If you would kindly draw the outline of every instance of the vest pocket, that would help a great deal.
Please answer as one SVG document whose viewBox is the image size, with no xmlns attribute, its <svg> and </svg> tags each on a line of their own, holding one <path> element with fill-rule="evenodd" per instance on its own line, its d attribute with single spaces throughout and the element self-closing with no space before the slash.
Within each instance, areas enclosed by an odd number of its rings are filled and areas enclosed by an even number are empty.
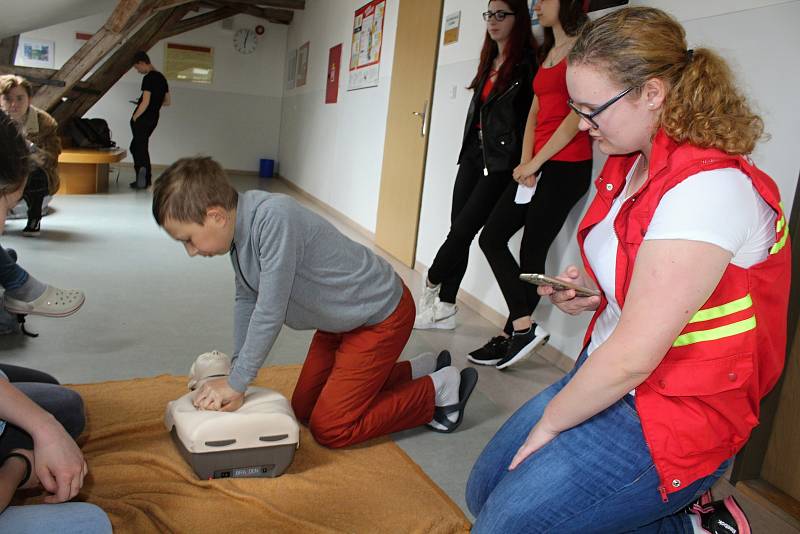
<svg viewBox="0 0 800 534">
<path fill-rule="evenodd" d="M 754 369 L 752 353 L 748 352 L 717 359 L 702 361 L 687 360 L 676 362 L 662 362 L 645 382 L 654 390 L 663 396 L 708 396 L 736 389 L 742 389 L 742 394 L 746 391 L 745 385 L 753 375 Z"/>
</svg>

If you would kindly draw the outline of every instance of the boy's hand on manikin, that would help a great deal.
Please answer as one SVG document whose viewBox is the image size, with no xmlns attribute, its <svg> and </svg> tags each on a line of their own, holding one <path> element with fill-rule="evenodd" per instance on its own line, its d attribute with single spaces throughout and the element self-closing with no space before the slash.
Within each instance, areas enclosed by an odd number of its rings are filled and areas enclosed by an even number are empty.
<svg viewBox="0 0 800 534">
<path fill-rule="evenodd" d="M 201 410 L 224 411 L 235 411 L 243 405 L 244 399 L 244 393 L 235 390 L 229 386 L 226 377 L 208 380 L 196 390 L 192 403 L 196 408 Z"/>
</svg>

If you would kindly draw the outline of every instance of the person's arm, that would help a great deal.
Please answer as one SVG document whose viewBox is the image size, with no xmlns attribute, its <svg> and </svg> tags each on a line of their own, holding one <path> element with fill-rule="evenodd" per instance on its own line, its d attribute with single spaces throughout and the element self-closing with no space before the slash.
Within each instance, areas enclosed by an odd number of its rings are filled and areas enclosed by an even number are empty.
<svg viewBox="0 0 800 534">
<path fill-rule="evenodd" d="M 18 457 L 9 457 L 0 467 L 0 512 L 4 511 L 10 502 L 20 483 L 22 482 L 25 475 L 27 466 L 24 460 Z"/>
<path fill-rule="evenodd" d="M 514 179 L 526 185 L 533 185 L 534 179 L 534 175 L 538 172 L 542 165 L 568 145 L 579 131 L 580 118 L 571 109 L 569 114 L 564 118 L 557 129 L 540 150 L 535 154 L 531 160 L 524 164 L 517 167 L 513 172 Z"/>
<path fill-rule="evenodd" d="M 732 257 L 732 253 L 718 246 L 706 242 L 682 240 L 647 240 L 641 246 L 638 253 L 631 282 L 619 322 L 609 339 L 595 350 L 565 387 L 552 399 L 510 465 L 512 469 L 560 433 L 580 424 L 610 406 L 643 382 L 659 364 L 679 334 L 694 314 L 708 299 L 718 284 Z"/>
<path fill-rule="evenodd" d="M 44 165 L 53 166 L 57 165 L 58 157 L 62 151 L 62 147 L 58 131 L 58 124 L 51 116 L 47 115 L 44 119 L 40 121 L 40 130 L 38 147 L 44 154 L 46 160 Z"/>
<path fill-rule="evenodd" d="M 247 335 L 247 331 L 256 303 L 256 296 L 247 288 L 243 284 L 237 275 L 235 282 L 234 323 L 234 349 L 232 355 L 232 364 L 234 364 L 244 344 Z M 239 266 L 235 265 L 236 272 L 239 273 Z M 233 262 L 237 262 L 238 258 L 233 257 Z"/>
<path fill-rule="evenodd" d="M 43 487 L 52 494 L 45 498 L 45 502 L 50 503 L 64 502 L 76 496 L 82 486 L 88 467 L 79 448 L 63 427 L 51 414 L 40 407 L 5 379 L 0 379 L 0 418 L 19 427 L 32 436 L 34 443 L 35 469 Z"/>
<path fill-rule="evenodd" d="M 171 94 L 168 90 L 168 92 L 166 92 L 164 98 L 162 102 L 162 107 L 169 106 L 171 105 Z"/>
<path fill-rule="evenodd" d="M 247 386 L 256 377 L 284 324 L 298 262 L 301 254 L 302 241 L 297 224 L 288 217 L 288 211 L 274 208 L 272 217 L 266 220 L 258 232 L 258 241 L 260 245 L 260 271 L 258 293 L 253 311 L 248 325 L 244 343 L 232 367 L 230 377 L 207 381 L 198 389 L 193 402 L 199 409 L 232 411 L 241 406 Z"/>
<path fill-rule="evenodd" d="M 539 108 L 538 96 L 534 95 L 527 118 L 523 138 L 521 158 L 520 164 L 523 165 L 529 162 L 533 156 L 533 150 L 535 138 L 535 130 L 537 122 L 537 116 Z"/>
<path fill-rule="evenodd" d="M 150 101 L 151 96 L 151 92 L 145 89 L 142 93 L 142 98 L 133 115 L 132 120 L 135 121 L 144 113 L 148 106 Z"/>
</svg>

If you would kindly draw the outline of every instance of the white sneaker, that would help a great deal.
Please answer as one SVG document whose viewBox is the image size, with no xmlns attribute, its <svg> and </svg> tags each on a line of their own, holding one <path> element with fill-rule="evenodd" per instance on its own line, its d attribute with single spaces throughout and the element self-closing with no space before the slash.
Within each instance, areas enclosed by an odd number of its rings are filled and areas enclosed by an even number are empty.
<svg viewBox="0 0 800 534">
<path fill-rule="evenodd" d="M 458 310 L 457 305 L 450 303 L 441 302 L 437 297 L 433 305 L 420 311 L 415 318 L 414 329 L 436 329 L 451 330 L 455 328 L 455 316 Z"/>
<path fill-rule="evenodd" d="M 433 286 L 428 286 L 427 277 L 425 282 L 422 295 L 419 300 L 417 308 L 418 314 L 433 307 L 438 299 L 438 295 L 441 287 L 441 284 Z"/>
</svg>

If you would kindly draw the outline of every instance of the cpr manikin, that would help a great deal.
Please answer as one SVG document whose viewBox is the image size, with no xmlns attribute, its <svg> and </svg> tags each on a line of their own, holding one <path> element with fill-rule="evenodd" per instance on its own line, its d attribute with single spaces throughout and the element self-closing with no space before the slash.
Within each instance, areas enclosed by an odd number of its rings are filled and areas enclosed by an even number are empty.
<svg viewBox="0 0 800 534">
<path fill-rule="evenodd" d="M 182 455 L 201 479 L 245 477 L 275 477 L 281 475 L 289 466 L 299 445 L 299 427 L 287 399 L 275 391 L 266 388 L 250 387 L 246 391 L 243 406 L 234 412 L 206 411 L 196 409 L 192 404 L 193 390 L 168 404 L 165 417 L 165 424 Z M 225 353 L 213 351 L 199 355 L 190 370 L 189 389 L 194 390 L 208 379 L 229 376 L 231 364 L 230 359 Z"/>
</svg>

